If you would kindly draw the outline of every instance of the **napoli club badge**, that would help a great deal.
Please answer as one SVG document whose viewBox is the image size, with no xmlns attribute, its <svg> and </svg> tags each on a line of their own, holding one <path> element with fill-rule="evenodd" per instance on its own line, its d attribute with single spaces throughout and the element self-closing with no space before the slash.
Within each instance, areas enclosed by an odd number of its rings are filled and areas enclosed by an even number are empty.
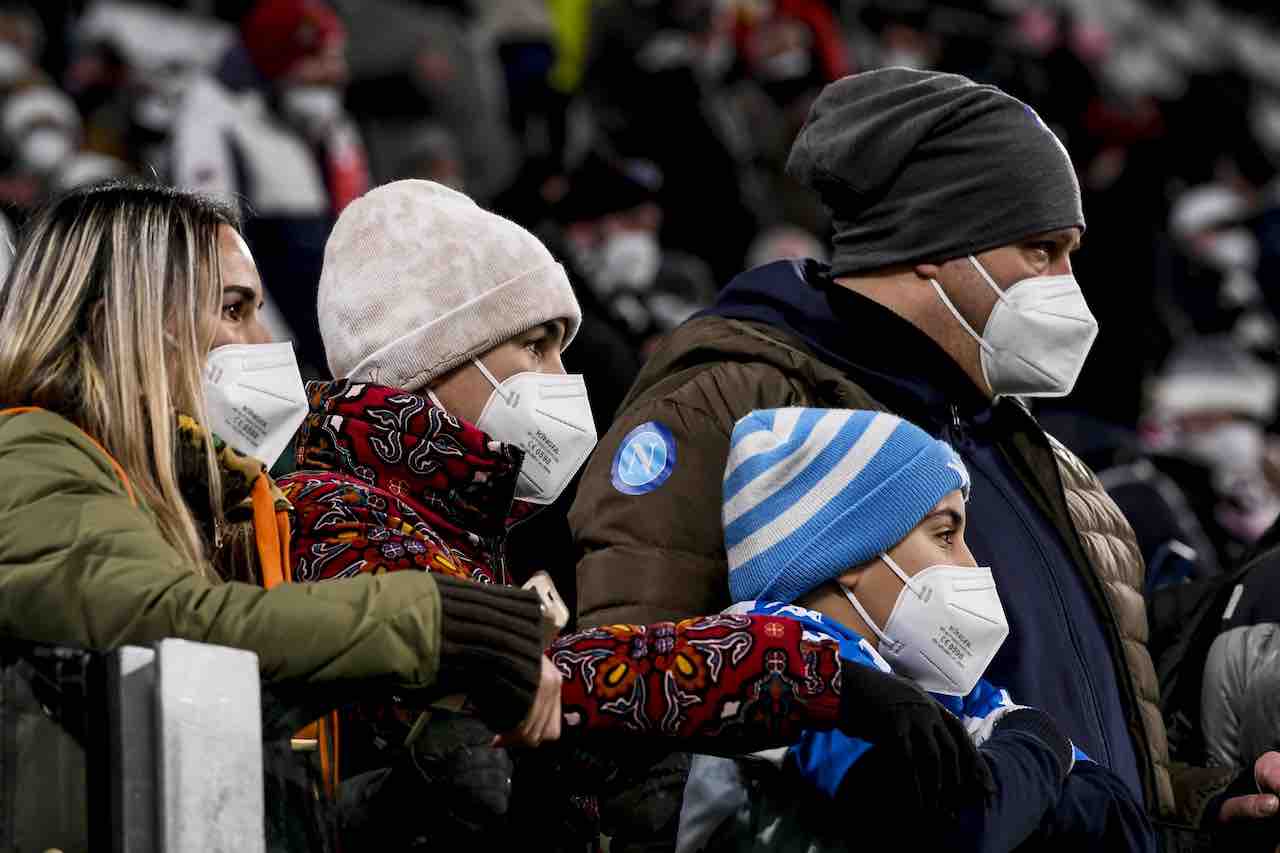
<svg viewBox="0 0 1280 853">
<path fill-rule="evenodd" d="M 649 421 L 635 428 L 624 438 L 615 454 L 612 464 L 612 484 L 619 492 L 629 495 L 641 495 L 654 491 L 663 485 L 670 476 L 676 463 L 676 445 L 670 430 L 659 422 Z"/>
</svg>

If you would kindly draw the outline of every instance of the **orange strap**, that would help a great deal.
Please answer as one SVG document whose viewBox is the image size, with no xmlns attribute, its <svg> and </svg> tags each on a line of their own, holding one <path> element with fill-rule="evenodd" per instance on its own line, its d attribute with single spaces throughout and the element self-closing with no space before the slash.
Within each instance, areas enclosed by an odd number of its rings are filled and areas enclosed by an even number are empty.
<svg viewBox="0 0 1280 853">
<path fill-rule="evenodd" d="M 315 727 L 318 742 L 322 776 L 324 781 L 326 792 L 331 800 L 336 798 L 339 779 L 338 759 L 339 755 L 339 716 L 336 710 L 311 724 Z"/>
<path fill-rule="evenodd" d="M 288 520 L 284 513 L 276 513 L 267 475 L 263 473 L 255 480 L 251 493 L 255 536 L 264 588 L 270 589 L 291 579 L 289 569 L 289 533 Z"/>
<path fill-rule="evenodd" d="M 264 587 L 269 589 L 292 580 L 290 561 L 290 526 L 286 512 L 276 512 L 267 476 L 264 472 L 254 483 L 251 494 L 256 542 Z M 339 775 L 339 714 L 335 711 L 299 730 L 296 737 L 317 739 L 322 774 L 326 792 L 331 799 L 336 798 Z"/>
<path fill-rule="evenodd" d="M 114 471 L 124 487 L 131 503 L 137 507 L 137 500 L 130 481 L 123 469 L 111 454 L 92 436 L 72 423 L 91 444 L 99 450 L 108 461 Z M 0 409 L 0 416 L 11 415 L 39 411 L 47 411 L 40 407 L 32 406 L 21 406 Z"/>
</svg>

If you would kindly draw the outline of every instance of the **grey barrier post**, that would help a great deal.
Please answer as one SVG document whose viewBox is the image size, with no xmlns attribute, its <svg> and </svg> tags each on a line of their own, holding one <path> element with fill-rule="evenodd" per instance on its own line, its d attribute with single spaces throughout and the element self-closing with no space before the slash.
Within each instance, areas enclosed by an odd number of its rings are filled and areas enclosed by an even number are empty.
<svg viewBox="0 0 1280 853">
<path fill-rule="evenodd" d="M 261 701 L 257 656 L 251 652 L 172 639 L 156 643 L 153 650 L 128 646 L 113 654 L 108 672 L 111 724 L 113 853 L 186 853 L 190 851 L 265 853 Z"/>
</svg>

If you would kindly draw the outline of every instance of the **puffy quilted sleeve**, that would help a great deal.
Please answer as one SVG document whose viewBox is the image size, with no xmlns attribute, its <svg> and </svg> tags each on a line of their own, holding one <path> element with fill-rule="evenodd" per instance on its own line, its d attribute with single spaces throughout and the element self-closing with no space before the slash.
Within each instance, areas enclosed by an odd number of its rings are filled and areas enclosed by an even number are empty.
<svg viewBox="0 0 1280 853">
<path fill-rule="evenodd" d="M 52 415 L 39 413 L 0 419 L 0 480 L 10 485 L 0 497 L 0 633 L 31 640 L 75 644 L 98 650 L 174 637 L 247 649 L 258 654 L 263 677 L 272 681 L 330 682 L 377 677 L 408 688 L 431 685 L 439 665 L 441 604 L 435 581 L 424 572 L 359 578 L 322 585 L 283 585 L 268 591 L 247 584 L 210 582 L 193 571 L 161 536 L 152 517 L 136 503 L 103 456 L 84 439 L 64 431 L 30 428 Z"/>
</svg>

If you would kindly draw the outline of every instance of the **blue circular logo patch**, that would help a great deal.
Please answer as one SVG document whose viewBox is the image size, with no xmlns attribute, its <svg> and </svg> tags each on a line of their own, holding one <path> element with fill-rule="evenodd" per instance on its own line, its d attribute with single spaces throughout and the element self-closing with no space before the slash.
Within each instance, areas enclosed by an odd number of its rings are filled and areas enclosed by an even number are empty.
<svg viewBox="0 0 1280 853">
<path fill-rule="evenodd" d="M 615 454 L 612 465 L 612 484 L 621 494 L 640 495 L 656 490 L 671 476 L 676 460 L 676 447 L 674 439 L 669 429 L 656 421 L 649 421 L 637 427 L 627 434 Z"/>
</svg>

